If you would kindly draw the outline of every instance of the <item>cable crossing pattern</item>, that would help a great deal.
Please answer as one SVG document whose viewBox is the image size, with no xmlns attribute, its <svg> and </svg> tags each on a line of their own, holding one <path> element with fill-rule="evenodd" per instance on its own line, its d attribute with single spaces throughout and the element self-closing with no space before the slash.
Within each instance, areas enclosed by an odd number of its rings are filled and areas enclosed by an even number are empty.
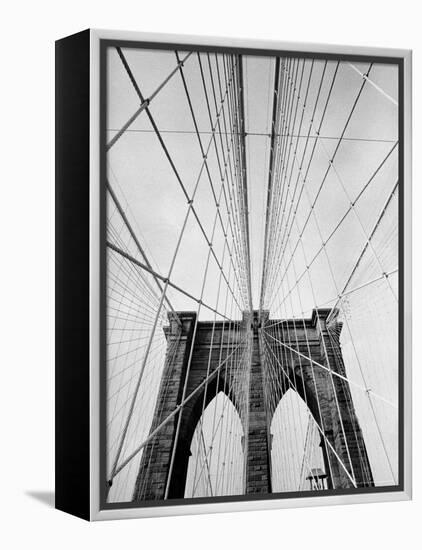
<svg viewBox="0 0 422 550">
<path fill-rule="evenodd" d="M 106 481 L 108 502 L 138 501 L 395 485 L 398 481 L 398 144 L 396 92 L 386 85 L 394 76 L 388 66 L 295 58 L 250 58 L 238 54 L 185 51 L 135 50 L 109 47 L 107 57 L 108 75 L 106 221 L 107 292 L 106 299 Z"/>
</svg>

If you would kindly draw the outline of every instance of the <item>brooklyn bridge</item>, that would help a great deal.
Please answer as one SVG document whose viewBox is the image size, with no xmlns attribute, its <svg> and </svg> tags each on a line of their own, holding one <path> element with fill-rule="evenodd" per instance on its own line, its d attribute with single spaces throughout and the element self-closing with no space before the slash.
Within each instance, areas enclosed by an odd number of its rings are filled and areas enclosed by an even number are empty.
<svg viewBox="0 0 422 550">
<path fill-rule="evenodd" d="M 108 502 L 121 502 L 336 490 L 398 485 L 398 115 L 397 66 L 351 60 L 328 60 L 302 56 L 278 57 L 262 53 L 156 50 L 112 47 L 107 51 L 106 196 L 107 205 L 106 272 L 106 480 Z"/>
</svg>

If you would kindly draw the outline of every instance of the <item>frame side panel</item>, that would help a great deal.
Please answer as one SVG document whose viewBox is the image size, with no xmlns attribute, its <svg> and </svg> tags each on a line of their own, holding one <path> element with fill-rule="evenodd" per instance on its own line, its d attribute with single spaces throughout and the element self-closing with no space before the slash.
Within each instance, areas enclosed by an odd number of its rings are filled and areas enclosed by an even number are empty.
<svg viewBox="0 0 422 550">
<path fill-rule="evenodd" d="M 56 42 L 56 256 L 56 353 L 55 452 L 56 468 L 55 472 L 56 508 L 89 520 L 90 475 L 89 442 L 89 278 L 89 153 L 90 31 L 86 30 Z"/>
</svg>

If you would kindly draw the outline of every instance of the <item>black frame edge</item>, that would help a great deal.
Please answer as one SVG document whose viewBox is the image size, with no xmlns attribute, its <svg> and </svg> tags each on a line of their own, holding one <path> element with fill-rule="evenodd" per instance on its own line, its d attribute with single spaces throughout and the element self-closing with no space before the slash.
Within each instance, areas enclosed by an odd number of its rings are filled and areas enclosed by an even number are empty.
<svg viewBox="0 0 422 550">
<path fill-rule="evenodd" d="M 55 363 L 55 508 L 85 519 L 90 520 L 90 462 L 89 353 L 90 349 L 89 308 L 89 226 L 90 218 L 89 182 L 90 81 L 90 30 L 86 30 L 55 42 L 55 163 L 55 254 L 56 299 Z"/>
</svg>

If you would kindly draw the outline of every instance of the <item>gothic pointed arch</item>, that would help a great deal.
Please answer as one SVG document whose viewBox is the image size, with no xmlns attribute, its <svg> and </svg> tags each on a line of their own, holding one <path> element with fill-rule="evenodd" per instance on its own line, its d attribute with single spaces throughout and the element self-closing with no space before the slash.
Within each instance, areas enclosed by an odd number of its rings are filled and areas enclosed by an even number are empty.
<svg viewBox="0 0 422 550">
<path fill-rule="evenodd" d="M 201 412 L 200 417 L 194 429 L 191 441 L 188 468 L 186 479 L 185 498 L 190 498 L 198 496 L 211 496 L 220 494 L 231 495 L 244 494 L 245 439 L 244 427 L 239 414 L 239 410 L 225 391 L 221 390 L 216 393 Z"/>
</svg>

